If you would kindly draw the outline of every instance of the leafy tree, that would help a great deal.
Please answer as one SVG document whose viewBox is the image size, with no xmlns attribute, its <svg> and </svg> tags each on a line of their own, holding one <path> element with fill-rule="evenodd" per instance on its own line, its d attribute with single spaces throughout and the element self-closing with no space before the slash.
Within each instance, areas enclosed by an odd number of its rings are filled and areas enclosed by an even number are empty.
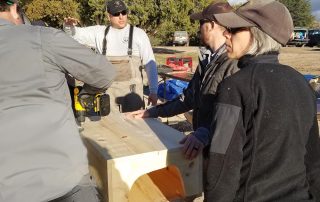
<svg viewBox="0 0 320 202">
<path fill-rule="evenodd" d="M 200 11 L 211 2 L 206 0 L 124 0 L 127 4 L 131 13 L 129 16 L 129 22 L 145 30 L 149 36 L 154 46 L 155 45 L 167 45 L 171 43 L 174 31 L 179 30 L 186 30 L 189 34 L 191 41 L 189 43 L 198 44 L 197 33 L 199 29 L 199 23 L 190 20 L 189 14 Z M 20 0 L 21 5 L 25 8 L 27 16 L 32 20 L 42 20 L 46 22 L 51 26 L 60 28 L 63 22 L 63 18 L 71 16 L 80 19 L 83 26 L 87 26 L 107 23 L 105 8 L 105 0 L 49 0 L 45 1 L 41 0 Z M 287 6 L 293 18 L 294 24 L 296 26 L 312 26 L 314 23 L 314 18 L 311 14 L 311 7 L 310 0 L 278 0 Z"/>
<path fill-rule="evenodd" d="M 198 30 L 198 24 L 190 20 L 189 14 L 198 11 L 202 10 L 205 6 L 209 4 L 210 2 L 203 0 L 197 0 L 199 1 L 191 0 L 178 1 L 174 0 L 133 0 L 127 2 L 128 6 L 131 11 L 131 15 L 129 16 L 131 23 L 136 25 L 140 27 L 146 31 L 149 35 L 151 40 L 154 45 L 163 44 L 171 44 L 174 31 L 179 30 L 186 30 L 191 35 L 191 39 L 195 39 L 196 34 Z"/>
<path fill-rule="evenodd" d="M 80 16 L 79 20 L 80 20 L 82 26 L 87 26 L 94 25 L 95 22 L 92 20 L 91 16 L 93 15 L 94 11 L 94 9 L 90 7 L 89 3 L 88 5 L 88 0 L 77 0 L 77 1 L 79 4 L 78 11 Z"/>
<path fill-rule="evenodd" d="M 100 24 L 105 24 L 105 0 L 76 0 L 79 4 L 79 9 L 80 19 L 83 25 L 86 26 Z"/>
<path fill-rule="evenodd" d="M 312 16 L 311 11 L 311 5 L 310 0 L 278 0 L 285 5 L 286 5 L 292 16 L 293 20 L 294 26 L 307 27 L 313 26 L 312 25 L 314 20 L 314 16 Z"/>
<path fill-rule="evenodd" d="M 35 0 L 31 1 L 25 5 L 26 14 L 29 18 L 29 19 L 33 21 L 38 20 L 43 20 L 49 25 L 53 27 L 61 27 L 64 18 L 70 16 L 78 16 L 77 11 L 78 7 L 78 3 L 77 3 L 72 0 L 49 0 L 45 1 L 41 0 Z"/>
</svg>

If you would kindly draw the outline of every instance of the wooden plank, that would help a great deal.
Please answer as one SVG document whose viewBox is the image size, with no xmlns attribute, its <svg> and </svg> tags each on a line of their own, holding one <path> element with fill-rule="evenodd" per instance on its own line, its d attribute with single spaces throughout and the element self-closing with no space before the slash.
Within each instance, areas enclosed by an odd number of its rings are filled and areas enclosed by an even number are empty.
<svg viewBox="0 0 320 202">
<path fill-rule="evenodd" d="M 184 115 L 187 121 L 188 121 L 191 125 L 193 121 L 193 111 L 191 110 L 189 111 L 184 113 Z"/>
<path fill-rule="evenodd" d="M 151 179 L 156 179 L 154 184 L 161 188 L 160 184 L 165 184 L 166 180 L 171 181 L 173 176 L 177 176 L 174 178 L 180 182 L 180 189 L 177 183 L 178 193 L 183 197 L 185 197 L 198 194 L 202 192 L 202 161 L 201 156 L 192 161 L 186 160 L 182 154 L 179 142 L 184 136 L 182 133 L 154 119 L 133 119 L 127 120 L 123 115 L 113 115 L 103 118 L 97 122 L 88 121 L 82 126 L 84 127 L 83 136 L 89 151 L 89 161 L 92 173 L 97 180 L 97 184 L 105 196 L 107 201 L 114 202 L 128 201 L 129 192 L 138 178 L 148 173 L 165 168 L 169 168 L 170 172 L 165 174 L 151 175 Z M 174 196 L 166 190 L 164 194 L 170 195 L 164 197 L 169 198 Z M 162 182 L 155 176 L 161 176 Z M 175 173 L 173 168 L 176 167 Z"/>
</svg>

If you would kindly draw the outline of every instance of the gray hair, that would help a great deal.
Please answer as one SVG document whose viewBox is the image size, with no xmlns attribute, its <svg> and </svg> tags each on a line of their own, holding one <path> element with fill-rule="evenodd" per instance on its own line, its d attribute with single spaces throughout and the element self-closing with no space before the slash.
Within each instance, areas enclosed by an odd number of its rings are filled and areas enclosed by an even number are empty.
<svg viewBox="0 0 320 202">
<path fill-rule="evenodd" d="M 262 31 L 256 27 L 252 27 L 251 26 L 250 31 L 252 35 L 252 43 L 250 48 L 247 54 L 252 55 L 259 55 L 264 54 L 270 52 L 277 52 L 280 50 L 281 46 L 281 44 L 276 41 L 267 34 Z"/>
</svg>

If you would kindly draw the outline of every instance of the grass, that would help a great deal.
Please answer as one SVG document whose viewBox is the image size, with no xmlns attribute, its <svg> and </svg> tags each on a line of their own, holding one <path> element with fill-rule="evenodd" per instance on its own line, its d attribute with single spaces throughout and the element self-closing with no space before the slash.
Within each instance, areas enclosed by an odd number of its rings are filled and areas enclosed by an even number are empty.
<svg viewBox="0 0 320 202">
<path fill-rule="evenodd" d="M 158 65 L 166 64 L 166 61 L 167 57 L 171 56 L 182 57 L 186 57 L 186 56 L 190 57 L 190 56 L 192 57 L 193 67 L 197 66 L 198 60 L 198 53 L 194 52 L 175 52 L 173 53 L 155 53 L 155 58 Z"/>
<path fill-rule="evenodd" d="M 158 64 L 165 64 L 166 62 L 166 58 L 170 56 L 183 57 L 187 56 L 191 56 L 193 60 L 194 61 L 192 62 L 197 61 L 198 55 L 197 53 L 178 53 L 176 54 L 155 54 L 155 57 Z"/>
</svg>

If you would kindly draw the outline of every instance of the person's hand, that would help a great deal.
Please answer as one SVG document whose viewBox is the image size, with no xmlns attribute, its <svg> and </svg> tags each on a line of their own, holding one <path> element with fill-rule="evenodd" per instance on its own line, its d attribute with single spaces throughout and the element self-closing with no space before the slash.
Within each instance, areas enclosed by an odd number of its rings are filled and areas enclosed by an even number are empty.
<svg viewBox="0 0 320 202">
<path fill-rule="evenodd" d="M 79 22 L 79 20 L 75 18 L 69 17 L 65 18 L 64 19 L 64 24 L 67 25 L 72 26 L 76 26 Z"/>
<path fill-rule="evenodd" d="M 148 105 L 152 104 L 150 105 L 155 106 L 157 103 L 158 98 L 157 94 L 153 93 L 150 93 L 148 97 Z"/>
<path fill-rule="evenodd" d="M 148 118 L 150 116 L 147 110 L 137 110 L 137 111 L 125 113 L 125 117 L 128 118 Z"/>
<path fill-rule="evenodd" d="M 193 133 L 183 138 L 179 143 L 184 145 L 182 149 L 183 152 L 186 158 L 187 159 L 191 160 L 195 158 L 200 152 L 201 154 L 204 147 L 204 145 Z"/>
</svg>

